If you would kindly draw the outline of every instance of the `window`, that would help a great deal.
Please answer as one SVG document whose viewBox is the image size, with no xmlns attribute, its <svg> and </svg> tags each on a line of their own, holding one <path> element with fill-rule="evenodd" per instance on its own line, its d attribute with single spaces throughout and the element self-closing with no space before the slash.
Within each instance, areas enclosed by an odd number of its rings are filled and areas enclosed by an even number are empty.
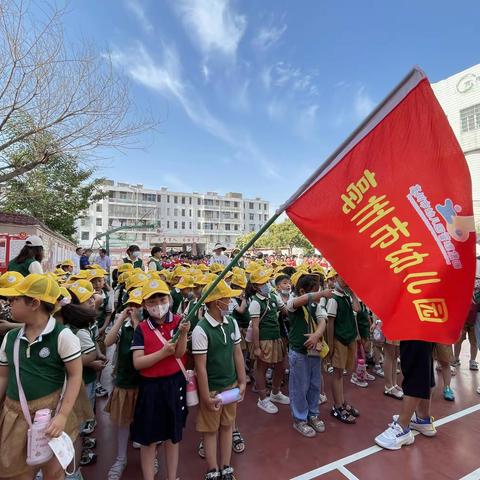
<svg viewBox="0 0 480 480">
<path fill-rule="evenodd" d="M 224 203 L 225 207 L 230 207 L 230 203 L 232 202 L 229 201 L 225 201 Z"/>
<path fill-rule="evenodd" d="M 178 210 L 176 207 L 174 210 L 174 216 L 178 216 Z"/>
<path fill-rule="evenodd" d="M 85 218 L 81 218 L 81 226 L 86 226 L 87 224 L 87 219 Z"/>
<path fill-rule="evenodd" d="M 249 220 L 252 221 L 254 220 L 254 215 L 255 214 L 251 213 L 249 215 Z"/>
<path fill-rule="evenodd" d="M 192 211 L 193 210 L 189 209 L 189 217 L 193 216 L 192 215 Z"/>
<path fill-rule="evenodd" d="M 185 230 L 185 222 L 182 222 L 181 225 L 181 229 L 184 230 Z"/>
<path fill-rule="evenodd" d="M 85 231 L 81 232 L 81 240 L 85 240 L 88 241 L 89 239 L 89 233 L 88 231 Z"/>
<path fill-rule="evenodd" d="M 237 231 L 238 231 L 239 227 L 239 225 L 235 224 L 234 226 L 234 230 Z"/>
<path fill-rule="evenodd" d="M 264 220 L 265 222 L 268 221 L 268 216 L 266 213 L 264 216 Z"/>
<path fill-rule="evenodd" d="M 264 204 L 264 209 L 266 212 L 267 208 L 267 204 Z"/>
<path fill-rule="evenodd" d="M 474 130 L 480 129 L 480 103 L 471 107 L 461 110 L 460 112 L 461 132 L 463 133 Z"/>
<path fill-rule="evenodd" d="M 114 194 L 117 192 L 113 191 L 109 191 L 109 197 L 110 199 L 114 199 L 116 195 Z"/>
<path fill-rule="evenodd" d="M 167 216 L 170 216 L 170 208 L 167 208 Z"/>
<path fill-rule="evenodd" d="M 176 221 L 174 221 L 174 229 L 178 229 L 178 222 Z"/>
<path fill-rule="evenodd" d="M 119 192 L 120 194 L 120 199 L 125 199 L 123 200 L 127 199 L 127 192 Z"/>
<path fill-rule="evenodd" d="M 221 205 L 220 204 L 219 200 L 215 200 L 215 205 L 217 206 Z"/>
<path fill-rule="evenodd" d="M 146 241 L 147 239 L 147 234 L 143 233 L 145 234 L 142 234 L 142 241 Z"/>
<path fill-rule="evenodd" d="M 96 212 L 102 212 L 102 204 L 97 204 L 96 207 Z"/>
<path fill-rule="evenodd" d="M 177 204 L 178 202 L 178 197 L 176 196 L 174 196 L 174 203 Z"/>
<path fill-rule="evenodd" d="M 170 221 L 167 220 L 167 229 L 171 228 L 170 227 Z"/>
<path fill-rule="evenodd" d="M 255 226 L 254 224 L 250 224 L 249 228 L 250 232 L 254 232 L 255 230 Z"/>
<path fill-rule="evenodd" d="M 201 205 L 201 200 L 199 197 L 197 200 L 197 205 Z"/>
<path fill-rule="evenodd" d="M 197 212 L 197 217 L 201 217 L 201 212 L 199 209 Z"/>
<path fill-rule="evenodd" d="M 142 196 L 143 201 L 151 202 L 155 202 L 156 200 L 156 195 L 154 194 L 149 194 L 143 193 Z"/>
<path fill-rule="evenodd" d="M 167 203 L 170 203 L 170 195 L 167 195 Z"/>
<path fill-rule="evenodd" d="M 258 214 L 258 220 L 261 221 L 262 219 L 262 215 L 260 214 Z"/>
<path fill-rule="evenodd" d="M 159 202 L 160 204 L 161 200 L 161 195 L 157 195 L 157 202 Z"/>
<path fill-rule="evenodd" d="M 239 213 L 237 212 L 235 213 L 234 214 L 234 218 L 237 219 L 239 218 Z"/>
<path fill-rule="evenodd" d="M 201 230 L 201 223 L 197 223 L 197 229 L 200 230 Z"/>
<path fill-rule="evenodd" d="M 192 205 L 192 199 L 193 198 L 189 197 L 189 204 Z"/>
<path fill-rule="evenodd" d="M 185 197 L 182 197 L 181 203 L 184 204 L 185 204 Z"/>
<path fill-rule="evenodd" d="M 96 225 L 98 226 L 102 226 L 102 218 L 96 218 Z"/>
<path fill-rule="evenodd" d="M 234 207 L 237 208 L 239 207 L 239 202 L 234 202 Z"/>
<path fill-rule="evenodd" d="M 184 217 L 185 217 L 185 211 L 186 213 L 185 209 L 182 209 L 181 212 L 181 216 Z"/>
<path fill-rule="evenodd" d="M 192 230 L 192 222 L 189 222 L 189 229 Z"/>
<path fill-rule="evenodd" d="M 254 209 L 254 203 L 253 202 L 249 202 L 249 209 Z"/>
<path fill-rule="evenodd" d="M 229 224 L 225 224 L 225 230 L 231 230 L 231 225 Z"/>
</svg>

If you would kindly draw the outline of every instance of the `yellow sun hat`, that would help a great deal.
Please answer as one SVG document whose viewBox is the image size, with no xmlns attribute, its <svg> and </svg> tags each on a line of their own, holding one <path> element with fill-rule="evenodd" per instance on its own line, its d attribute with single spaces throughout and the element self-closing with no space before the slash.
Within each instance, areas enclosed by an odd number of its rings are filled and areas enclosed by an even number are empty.
<svg viewBox="0 0 480 480">
<path fill-rule="evenodd" d="M 205 264 L 201 263 L 197 265 L 196 264 L 196 269 L 201 270 L 203 272 L 207 272 L 209 269 Z"/>
<path fill-rule="evenodd" d="M 260 269 L 261 267 L 257 262 L 253 261 L 251 261 L 248 265 L 246 269 L 246 273 L 251 274 Z"/>
<path fill-rule="evenodd" d="M 62 266 L 66 266 L 75 267 L 75 265 L 72 259 L 67 259 L 60 262 L 61 267 Z"/>
<path fill-rule="evenodd" d="M 7 288 L 12 287 L 17 284 L 24 279 L 24 277 L 21 273 L 14 271 L 8 271 L 6 272 L 0 276 L 0 288 Z"/>
<path fill-rule="evenodd" d="M 90 299 L 95 293 L 92 285 L 90 281 L 81 279 L 71 284 L 67 287 L 69 291 L 75 295 L 80 303 L 83 303 Z"/>
<path fill-rule="evenodd" d="M 290 279 L 293 286 L 295 287 L 301 277 L 307 274 L 308 274 L 308 272 L 302 271 L 297 271 L 292 275 Z"/>
<path fill-rule="evenodd" d="M 143 290 L 140 286 L 140 288 L 136 288 L 129 292 L 128 300 L 124 303 L 129 304 L 134 304 L 141 305 L 142 303 Z"/>
<path fill-rule="evenodd" d="M 245 289 L 247 284 L 247 280 L 246 275 L 243 271 L 236 271 L 232 276 L 231 280 L 231 284 L 243 288 L 241 289 Z"/>
<path fill-rule="evenodd" d="M 70 280 L 74 280 L 87 279 L 88 277 L 88 275 L 87 270 L 81 270 L 81 271 L 77 273 L 70 276 Z"/>
<path fill-rule="evenodd" d="M 104 278 L 107 273 L 106 271 L 101 268 L 99 269 L 93 269 L 87 270 L 87 279 L 91 281 L 97 278 Z"/>
<path fill-rule="evenodd" d="M 206 285 L 212 281 L 209 276 L 210 275 L 206 274 L 200 273 L 202 274 L 198 274 L 193 277 L 195 287 L 202 286 L 202 287 Z"/>
<path fill-rule="evenodd" d="M 165 279 L 166 284 L 170 284 L 173 278 L 173 272 L 165 269 L 160 272 L 159 272 L 161 277 L 162 275 Z"/>
<path fill-rule="evenodd" d="M 129 291 L 134 288 L 137 288 L 143 286 L 148 280 L 148 276 L 144 273 L 133 273 L 135 274 L 129 276 L 126 280 L 125 283 L 125 287 L 127 291 Z"/>
<path fill-rule="evenodd" d="M 251 274 L 250 278 L 250 282 L 253 284 L 259 284 L 257 285 L 266 284 L 271 278 L 271 271 L 267 269 L 261 268 L 257 270 L 256 270 Z"/>
<path fill-rule="evenodd" d="M 168 285 L 164 281 L 160 280 L 151 280 L 143 285 L 142 292 L 142 301 L 149 298 L 155 294 L 159 294 L 170 295 L 170 291 Z"/>
<path fill-rule="evenodd" d="M 56 268 L 53 272 L 54 275 L 57 276 L 61 277 L 66 275 L 66 272 L 61 268 Z"/>
<path fill-rule="evenodd" d="M 152 279 L 160 279 L 160 277 L 161 271 L 148 271 L 146 274 L 149 280 Z"/>
<path fill-rule="evenodd" d="M 182 289 L 190 288 L 194 288 L 195 285 L 194 280 L 192 276 L 188 275 L 189 276 L 183 276 L 179 282 L 175 286 L 175 288 Z"/>
<path fill-rule="evenodd" d="M 333 268 L 327 273 L 326 278 L 327 280 L 335 277 L 336 275 L 337 277 L 337 273 Z"/>
<path fill-rule="evenodd" d="M 182 277 L 185 275 L 189 274 L 189 269 L 182 265 L 178 265 L 173 269 L 172 274 L 172 278 L 177 277 Z"/>
<path fill-rule="evenodd" d="M 117 267 L 117 272 L 120 274 L 134 269 L 133 265 L 130 263 L 123 263 Z"/>
<path fill-rule="evenodd" d="M 218 263 L 212 263 L 214 264 L 210 265 L 210 272 L 216 274 L 217 274 L 223 271 L 224 269 L 223 265 L 222 265 Z"/>
<path fill-rule="evenodd" d="M 222 298 L 233 298 L 238 296 L 242 294 L 242 290 L 235 290 L 229 287 L 223 279 L 218 284 L 208 296 L 203 303 L 209 303 Z M 205 293 L 210 286 L 214 282 L 212 282 L 203 288 L 203 293 Z"/>
<path fill-rule="evenodd" d="M 0 288 L 0 296 L 7 297 L 15 297 L 24 296 L 37 299 L 54 305 L 60 295 L 60 288 L 56 281 L 51 278 L 47 275 L 39 274 L 30 274 L 17 283 L 5 288 Z"/>
</svg>

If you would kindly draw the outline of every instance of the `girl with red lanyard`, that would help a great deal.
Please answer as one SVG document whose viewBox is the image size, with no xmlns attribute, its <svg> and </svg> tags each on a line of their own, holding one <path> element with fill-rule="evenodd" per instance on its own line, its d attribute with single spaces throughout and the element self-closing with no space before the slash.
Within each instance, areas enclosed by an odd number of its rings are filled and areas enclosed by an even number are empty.
<svg viewBox="0 0 480 480">
<path fill-rule="evenodd" d="M 165 282 L 153 279 L 144 285 L 142 293 L 143 306 L 149 314 L 149 318 L 139 324 L 135 331 L 132 346 L 134 367 L 140 372 L 139 391 L 135 409 L 132 431 L 132 440 L 141 445 L 141 463 L 144 480 L 153 480 L 155 476 L 154 465 L 157 442 L 164 442 L 167 480 L 176 480 L 179 455 L 179 443 L 182 439 L 182 432 L 185 426 L 187 416 L 186 393 L 186 383 L 182 361 L 186 353 L 189 323 L 181 323 L 181 316 L 170 313 L 170 291 Z M 175 342 L 170 341 L 178 329 L 180 333 Z"/>
</svg>

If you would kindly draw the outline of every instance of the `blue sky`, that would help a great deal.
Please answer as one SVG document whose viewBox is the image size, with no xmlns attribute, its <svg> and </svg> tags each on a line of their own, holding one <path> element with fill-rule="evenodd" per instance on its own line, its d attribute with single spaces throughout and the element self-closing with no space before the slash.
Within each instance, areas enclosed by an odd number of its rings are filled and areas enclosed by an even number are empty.
<svg viewBox="0 0 480 480">
<path fill-rule="evenodd" d="M 433 83 L 479 62 L 478 35 L 479 2 L 466 0 L 459 5 L 446 0 L 372 1 L 282 0 L 84 0 L 70 3 L 65 22 L 66 35 L 72 42 L 82 37 L 92 41 L 100 52 L 110 50 L 116 70 L 130 79 L 132 96 L 138 109 L 152 112 L 159 122 L 158 130 L 140 139 L 145 148 L 122 152 L 104 152 L 109 157 L 102 162 L 100 174 L 113 179 L 158 188 L 164 186 L 181 191 L 238 191 L 252 197 L 260 196 L 271 201 L 273 208 L 281 204 L 338 145 L 416 63 L 423 68 Z"/>
</svg>

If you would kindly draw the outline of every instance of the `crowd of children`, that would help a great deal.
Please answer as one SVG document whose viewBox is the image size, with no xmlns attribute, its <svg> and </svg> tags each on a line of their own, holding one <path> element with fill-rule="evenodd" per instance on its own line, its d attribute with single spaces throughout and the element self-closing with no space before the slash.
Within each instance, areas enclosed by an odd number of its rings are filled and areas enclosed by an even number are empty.
<svg viewBox="0 0 480 480">
<path fill-rule="evenodd" d="M 296 267 L 275 258 L 250 260 L 243 268 L 236 266 L 211 290 L 224 265 L 202 261 L 178 263 L 165 269 L 156 246 L 145 270 L 137 246 L 131 245 L 116 272 L 113 289 L 107 272 L 97 264 L 73 274 L 73 262 L 65 259 L 51 274 L 33 273 L 19 259 L 0 279 L 0 409 L 0 478 L 33 479 L 40 471 L 45 480 L 64 478 L 64 469 L 55 456 L 38 465 L 27 462 L 27 431 L 32 420 L 23 413 L 22 387 L 31 417 L 44 408 L 54 412 L 46 434 L 55 438 L 65 431 L 75 444 L 77 465 L 85 466 L 95 462 L 96 398 L 109 395 L 105 409 L 115 429 L 116 454 L 108 473 L 108 480 L 120 480 L 126 467 L 129 440 L 140 449 L 143 480 L 154 480 L 158 470 L 157 457 L 159 444 L 164 445 L 166 480 L 176 480 L 183 432 L 188 417 L 187 388 L 191 379 L 187 370 L 195 370 L 199 401 L 196 417 L 200 456 L 206 459 L 205 480 L 235 480 L 230 454 L 245 452 L 245 441 L 236 424 L 237 402 L 220 401 L 221 394 L 234 391 L 241 400 L 249 383 L 258 397 L 257 408 L 267 414 L 276 414 L 280 408 L 290 408 L 293 428 L 307 438 L 325 432 L 325 423 L 320 417 L 320 405 L 326 402 L 325 379 L 331 375 L 331 416 L 340 422 L 354 425 L 361 412 L 344 397 L 345 372 L 351 372 L 350 382 L 363 389 L 378 376 L 385 379 L 385 395 L 401 401 L 404 392 L 397 383 L 398 342 L 384 338 L 379 320 L 333 269 L 309 262 Z M 444 381 L 443 397 L 451 402 L 455 397 L 449 381 L 459 363 L 459 346 L 435 345 L 435 356 Z M 458 345 L 468 336 L 472 346 L 469 368 L 477 370 L 474 328 L 478 300 L 472 302 L 472 314 Z M 113 365 L 113 389 L 109 393 L 101 383 L 102 373 L 110 360 Z M 82 478 L 78 469 L 70 478 Z M 373 376 L 365 367 L 371 363 Z M 200 302 L 203 292 L 209 295 Z"/>
</svg>

